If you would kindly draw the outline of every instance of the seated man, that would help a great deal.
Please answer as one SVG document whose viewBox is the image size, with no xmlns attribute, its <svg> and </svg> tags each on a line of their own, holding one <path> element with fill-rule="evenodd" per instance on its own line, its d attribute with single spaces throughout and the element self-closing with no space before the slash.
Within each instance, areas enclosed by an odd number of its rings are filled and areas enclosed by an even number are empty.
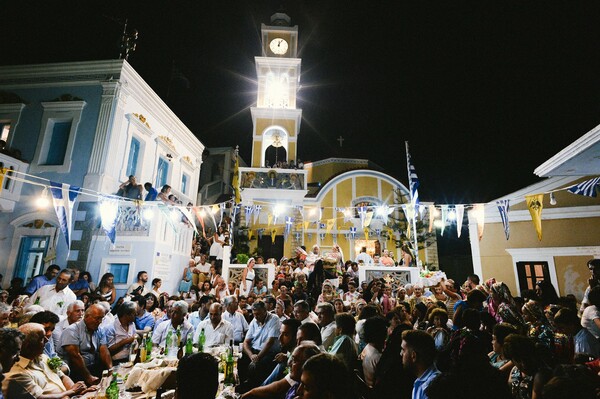
<svg viewBox="0 0 600 399">
<path fill-rule="evenodd" d="M 116 195 L 131 199 L 141 199 L 142 197 L 143 188 L 142 185 L 138 184 L 134 175 L 129 175 L 128 180 L 120 185 Z"/>
<path fill-rule="evenodd" d="M 108 349 L 111 355 L 113 364 L 117 364 L 129 361 L 129 357 L 131 345 L 136 338 L 136 328 L 134 322 L 137 311 L 137 304 L 134 302 L 125 302 L 118 308 L 117 317 L 112 324 L 107 327 L 105 332 Z"/>
<path fill-rule="evenodd" d="M 342 361 L 336 357 L 326 353 L 322 353 L 308 359 L 303 366 L 300 380 L 301 384 L 298 387 L 296 397 L 300 399 L 315 398 L 342 399 L 352 399 L 358 397 L 354 390 L 354 384 L 348 382 L 353 380 L 352 374 Z"/>
<path fill-rule="evenodd" d="M 209 347 L 227 344 L 228 346 L 233 337 L 233 328 L 230 322 L 222 318 L 222 307 L 220 303 L 216 302 L 211 305 L 209 311 L 209 318 L 199 323 L 195 333 L 193 341 L 197 342 L 202 330 L 204 330 L 205 338 L 205 347 Z"/>
<path fill-rule="evenodd" d="M 67 307 L 67 317 L 57 323 L 54 330 L 52 334 L 52 339 L 54 347 L 57 352 L 62 352 L 61 344 L 60 346 L 62 334 L 66 328 L 68 328 L 70 325 L 79 321 L 83 318 L 85 307 L 83 301 L 77 300 Z"/>
<path fill-rule="evenodd" d="M 56 284 L 51 284 L 45 285 L 40 288 L 33 294 L 29 300 L 30 305 L 36 304 L 41 306 L 45 309 L 53 312 L 62 318 L 66 317 L 66 313 L 67 307 L 77 299 L 75 295 L 68 285 L 72 277 L 72 273 L 69 269 L 65 269 L 60 272 L 56 278 Z"/>
<path fill-rule="evenodd" d="M 303 366 L 307 360 L 321 353 L 320 349 L 313 343 L 307 342 L 295 348 L 288 362 L 289 368 L 289 373 L 283 378 L 270 384 L 252 389 L 242 396 L 242 398 L 292 398 L 296 397 L 296 392 L 300 384 L 300 380 Z"/>
<path fill-rule="evenodd" d="M 54 264 L 49 266 L 44 274 L 34 277 L 24 290 L 24 294 L 28 295 L 32 295 L 40 288 L 45 285 L 54 284 L 56 283 L 56 277 L 61 269 L 60 266 Z"/>
<path fill-rule="evenodd" d="M 234 342 L 236 345 L 243 342 L 244 337 L 248 328 L 248 324 L 246 320 L 238 308 L 239 307 L 237 298 L 233 295 L 226 297 L 223 303 L 225 307 L 225 311 L 222 317 L 226 320 L 230 322 L 232 326 L 234 334 Z"/>
<path fill-rule="evenodd" d="M 106 342 L 103 330 L 99 328 L 105 315 L 105 311 L 103 307 L 97 304 L 93 304 L 86 311 L 82 320 L 71 325 L 63 332 L 61 340 L 61 345 L 66 358 L 70 367 L 72 378 L 85 381 L 89 385 L 97 384 L 103 368 L 112 368 L 112 360 Z"/>
<path fill-rule="evenodd" d="M 74 293 L 78 298 L 84 293 L 89 292 L 90 288 L 88 281 L 82 276 L 79 269 L 72 269 L 73 272 L 72 281 L 69 285 L 69 287 Z"/>
<path fill-rule="evenodd" d="M 156 327 L 152 336 L 152 340 L 153 344 L 164 348 L 166 344 L 166 338 L 170 330 L 174 337 L 177 330 L 177 327 L 181 326 L 181 338 L 180 347 L 185 346 L 188 334 L 193 334 L 194 330 L 192 325 L 185 319 L 188 312 L 188 304 L 184 301 L 179 300 L 173 303 L 171 311 L 171 318 L 160 323 Z"/>
<path fill-rule="evenodd" d="M 155 318 L 151 313 L 146 310 L 146 298 L 138 295 L 131 299 L 139 306 L 137 306 L 135 322 L 136 332 L 141 335 L 151 332 L 155 325 Z"/>
<path fill-rule="evenodd" d="M 281 323 L 280 319 L 276 315 L 268 313 L 264 302 L 255 302 L 252 307 L 254 318 L 250 324 L 243 346 L 245 356 L 240 359 L 239 364 L 240 379 L 249 378 L 238 387 L 242 393 L 261 384 L 272 371 L 275 366 L 274 357 L 279 351 L 279 344 L 278 339 L 280 331 Z"/>
<path fill-rule="evenodd" d="M 2 328 L 0 331 L 0 380 L 5 377 L 1 374 L 4 372 L 8 372 L 19 358 L 22 342 L 24 335 L 19 330 L 11 328 Z M 0 398 L 2 398 L 1 394 Z"/>
<path fill-rule="evenodd" d="M 75 383 L 61 371 L 51 369 L 48 364 L 49 357 L 43 353 L 46 336 L 43 326 L 37 323 L 27 323 L 18 328 L 24 335 L 19 361 L 11 368 L 10 372 L 6 374 L 3 389 L 7 398 L 23 398 L 60 399 L 86 393 L 95 389 L 95 387 L 86 388 L 84 381 Z"/>
<path fill-rule="evenodd" d="M 56 351 L 52 337 L 55 327 L 59 321 L 58 316 L 52 312 L 48 311 L 44 311 L 36 313 L 32 316 L 29 322 L 32 323 L 36 323 L 44 326 L 46 341 L 44 349 L 44 354 L 50 358 L 59 357 Z M 63 361 L 59 369 L 64 373 L 69 375 L 70 371 L 67 364 Z"/>
</svg>

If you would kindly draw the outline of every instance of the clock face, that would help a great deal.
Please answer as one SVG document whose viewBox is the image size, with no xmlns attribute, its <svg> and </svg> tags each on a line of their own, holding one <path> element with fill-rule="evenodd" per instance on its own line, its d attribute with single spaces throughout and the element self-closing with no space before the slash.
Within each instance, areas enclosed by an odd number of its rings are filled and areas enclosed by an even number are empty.
<svg viewBox="0 0 600 399">
<path fill-rule="evenodd" d="M 286 53 L 288 49 L 288 44 L 285 39 L 279 38 L 274 38 L 270 43 L 270 49 L 273 53 L 278 55 L 282 55 Z"/>
</svg>

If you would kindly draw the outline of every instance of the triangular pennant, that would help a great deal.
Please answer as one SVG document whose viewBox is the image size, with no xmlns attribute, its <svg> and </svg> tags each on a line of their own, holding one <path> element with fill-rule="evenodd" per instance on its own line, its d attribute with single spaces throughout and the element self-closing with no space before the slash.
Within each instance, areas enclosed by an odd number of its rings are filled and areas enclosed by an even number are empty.
<svg viewBox="0 0 600 399">
<path fill-rule="evenodd" d="M 254 224 L 256 224 L 258 219 L 260 215 L 261 209 L 262 211 L 262 206 L 260 205 L 255 205 L 254 208 L 253 213 L 254 215 L 253 220 Z"/>
<path fill-rule="evenodd" d="M 508 240 L 510 235 L 509 217 L 508 216 L 510 204 L 510 200 L 506 199 L 504 200 L 500 200 L 496 202 L 500 215 L 503 224 L 506 240 Z"/>
<path fill-rule="evenodd" d="M 364 225 L 366 227 L 370 226 L 371 220 L 372 222 L 373 214 L 374 214 L 373 211 L 368 211 L 365 216 Z"/>
<path fill-rule="evenodd" d="M 70 250 L 71 241 L 72 219 L 72 214 L 74 206 L 74 203 L 80 191 L 80 187 L 71 186 L 67 184 L 52 182 L 51 180 L 50 185 L 51 185 L 50 189 L 52 194 L 54 207 L 59 223 L 67 244 L 67 246 Z"/>
<path fill-rule="evenodd" d="M 273 214 L 269 213 L 267 216 L 268 226 L 270 227 L 273 221 Z"/>
<path fill-rule="evenodd" d="M 485 219 L 485 208 L 483 204 L 475 204 L 470 212 L 471 214 L 475 219 L 477 223 L 478 233 L 478 239 L 481 240 L 483 235 Z"/>
<path fill-rule="evenodd" d="M 286 239 L 288 235 L 291 230 L 291 228 L 293 224 L 294 219 L 292 217 L 288 216 L 286 216 L 285 220 L 285 222 L 284 235 Z"/>
<path fill-rule="evenodd" d="M 277 230 L 276 229 L 272 229 L 271 232 L 271 239 L 273 244 L 275 241 L 276 236 L 277 232 Z"/>
<path fill-rule="evenodd" d="M 184 207 L 178 207 L 179 210 L 189 222 L 190 224 L 193 228 L 196 234 L 198 234 L 198 232 L 194 218 L 191 212 L 188 208 Z"/>
<path fill-rule="evenodd" d="M 335 222 L 335 220 L 333 217 L 332 219 L 328 219 L 327 222 L 326 233 L 329 234 L 334 226 Z"/>
<path fill-rule="evenodd" d="M 441 230 L 441 236 L 443 236 L 447 221 L 448 215 L 449 206 L 447 205 L 442 205 L 441 208 L 441 223 L 442 221 Z"/>
<path fill-rule="evenodd" d="M 119 214 L 118 209 L 118 199 L 109 197 L 104 197 L 100 202 L 99 206 L 101 218 L 102 227 L 110 241 L 114 245 L 116 238 L 116 225 Z"/>
<path fill-rule="evenodd" d="M 310 221 L 304 221 L 304 230 L 308 230 L 310 223 Z"/>
<path fill-rule="evenodd" d="M 251 241 L 253 237 L 253 231 L 252 229 L 248 229 L 248 233 L 247 231 L 248 236 L 248 240 Z"/>
<path fill-rule="evenodd" d="M 595 177 L 597 178 L 590 179 L 572 186 L 568 187 L 567 190 L 573 194 L 582 195 L 595 198 L 597 195 L 597 188 L 600 183 L 600 177 Z"/>
<path fill-rule="evenodd" d="M 202 233 L 203 237 L 206 237 L 206 231 L 204 222 L 203 217 L 202 210 L 201 212 L 201 207 L 192 207 L 193 210 L 202 227 Z"/>
<path fill-rule="evenodd" d="M 0 194 L 3 188 L 3 182 L 4 178 L 8 171 L 8 168 L 0 168 Z"/>
<path fill-rule="evenodd" d="M 542 239 L 542 233 L 541 216 L 543 208 L 543 194 L 537 194 L 526 196 L 526 202 L 536 230 L 539 241 L 543 240 Z"/>
<path fill-rule="evenodd" d="M 365 238 L 365 240 L 369 240 L 369 228 L 365 227 L 363 230 Z"/>
<path fill-rule="evenodd" d="M 429 205 L 429 221 L 428 232 L 430 233 L 433 231 L 434 223 L 435 218 L 437 210 L 436 211 L 435 205 Z"/>
<path fill-rule="evenodd" d="M 461 235 L 462 226 L 464 213 L 464 205 L 456 205 L 455 208 L 456 212 L 456 216 L 457 234 L 459 238 Z"/>
</svg>

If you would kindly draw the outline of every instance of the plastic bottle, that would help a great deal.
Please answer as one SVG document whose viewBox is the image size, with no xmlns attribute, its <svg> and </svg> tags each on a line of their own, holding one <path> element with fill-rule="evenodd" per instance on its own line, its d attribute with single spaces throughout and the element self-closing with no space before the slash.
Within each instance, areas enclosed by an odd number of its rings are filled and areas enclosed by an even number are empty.
<svg viewBox="0 0 600 399">
<path fill-rule="evenodd" d="M 146 352 L 147 358 L 151 356 L 153 345 L 152 340 L 150 336 L 148 336 L 146 343 Z"/>
<path fill-rule="evenodd" d="M 119 388 L 117 382 L 117 374 L 115 371 L 113 374 L 112 380 L 109 386 L 106 390 L 106 395 L 107 399 L 119 399 Z"/>
<path fill-rule="evenodd" d="M 189 332 L 187 337 L 185 349 L 185 354 L 187 355 L 191 355 L 193 352 L 193 341 L 191 332 Z"/>
<path fill-rule="evenodd" d="M 198 339 L 198 352 L 203 352 L 206 339 L 204 328 L 202 328 Z"/>
</svg>

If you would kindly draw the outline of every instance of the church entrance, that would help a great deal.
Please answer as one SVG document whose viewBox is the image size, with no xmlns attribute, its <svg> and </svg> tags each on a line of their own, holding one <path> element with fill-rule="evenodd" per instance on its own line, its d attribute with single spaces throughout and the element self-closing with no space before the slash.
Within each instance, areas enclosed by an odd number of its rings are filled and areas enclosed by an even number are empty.
<svg viewBox="0 0 600 399">
<path fill-rule="evenodd" d="M 278 163 L 287 162 L 287 152 L 285 148 L 281 146 L 277 147 L 271 145 L 266 149 L 265 156 L 265 167 L 274 167 Z"/>
<path fill-rule="evenodd" d="M 258 245 L 262 250 L 262 255 L 266 263 L 269 258 L 275 258 L 278 262 L 283 257 L 284 249 L 284 239 L 283 235 L 279 235 L 275 236 L 275 240 L 276 241 L 272 242 L 270 234 L 264 234 L 262 237 L 258 239 Z"/>
</svg>

